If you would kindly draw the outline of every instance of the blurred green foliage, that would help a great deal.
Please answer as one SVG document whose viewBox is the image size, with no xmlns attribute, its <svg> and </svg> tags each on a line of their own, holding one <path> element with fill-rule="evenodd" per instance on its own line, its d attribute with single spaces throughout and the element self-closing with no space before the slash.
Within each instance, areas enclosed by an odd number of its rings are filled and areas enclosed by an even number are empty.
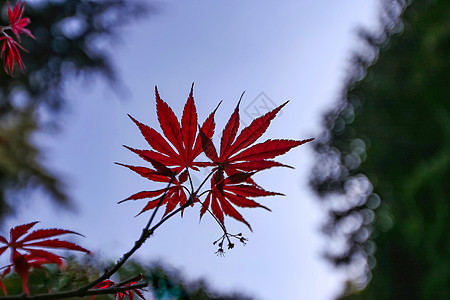
<svg viewBox="0 0 450 300">
<path fill-rule="evenodd" d="M 6 215 L 14 213 L 21 203 L 29 201 L 28 195 L 23 193 L 38 187 L 57 203 L 70 204 L 60 179 L 45 167 L 42 151 L 33 144 L 32 139 L 35 132 L 55 128 L 58 115 L 66 102 L 64 90 L 64 83 L 75 76 L 80 79 L 87 79 L 95 75 L 105 78 L 113 86 L 117 86 L 118 77 L 106 46 L 120 39 L 120 28 L 154 10 L 153 6 L 149 4 L 144 5 L 136 0 L 106 0 L 102 1 L 84 0 L 68 0 L 62 1 L 44 0 L 26 2 L 24 17 L 31 18 L 31 23 L 28 27 L 37 39 L 23 37 L 21 45 L 29 52 L 20 51 L 26 67 L 24 75 L 16 68 L 14 77 L 9 77 L 4 71 L 0 72 L 0 224 Z M 8 25 L 7 8 L 7 1 L 0 1 L 0 25 Z"/>
<path fill-rule="evenodd" d="M 132 278 L 138 274 L 143 274 L 149 285 L 146 289 L 152 296 L 155 300 L 167 300 L 171 299 L 186 300 L 250 300 L 253 299 L 236 292 L 232 293 L 227 293 L 214 291 L 204 280 L 196 280 L 188 281 L 182 279 L 182 275 L 179 271 L 169 267 L 157 264 L 144 264 L 134 261 L 128 261 L 112 279 L 116 282 L 120 282 Z M 44 293 L 69 290 L 79 287 L 98 277 L 103 269 L 109 264 L 99 264 L 98 260 L 94 260 L 90 258 L 81 262 L 74 258 L 69 258 L 63 268 L 59 269 L 54 265 L 48 265 L 45 270 L 35 270 L 30 277 L 29 285 L 31 294 Z M 21 295 L 21 283 L 19 277 L 15 274 L 11 274 L 3 280 L 9 295 Z M 114 299 L 114 295 L 101 295 L 94 298 L 99 300 L 106 299 Z M 93 296 L 88 296 L 81 298 L 68 298 L 71 299 L 83 299 L 90 300 Z M 134 299 L 140 299 L 136 295 Z"/>
<path fill-rule="evenodd" d="M 450 241 L 448 237 L 450 213 L 450 2 L 446 0 L 424 0 L 406 3 L 402 1 L 383 1 L 382 27 L 379 32 L 360 31 L 365 48 L 353 56 L 352 67 L 340 100 L 336 108 L 325 116 L 325 133 L 316 145 L 318 161 L 311 181 L 314 188 L 329 206 L 330 218 L 325 228 L 332 238 L 345 242 L 345 246 L 333 246 L 327 255 L 338 265 L 349 267 L 349 281 L 343 299 L 450 299 Z"/>
</svg>

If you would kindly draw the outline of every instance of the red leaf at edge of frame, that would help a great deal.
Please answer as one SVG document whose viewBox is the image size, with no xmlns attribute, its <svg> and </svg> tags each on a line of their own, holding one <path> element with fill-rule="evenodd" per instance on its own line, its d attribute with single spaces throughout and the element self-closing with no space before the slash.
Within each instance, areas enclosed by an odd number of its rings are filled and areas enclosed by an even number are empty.
<svg viewBox="0 0 450 300">
<path fill-rule="evenodd" d="M 32 268 L 41 268 L 43 264 L 56 263 L 59 265 L 62 263 L 61 257 L 51 252 L 44 250 L 34 248 L 41 248 L 64 249 L 84 252 L 89 253 L 89 250 L 73 243 L 56 239 L 46 239 L 49 237 L 53 237 L 66 234 L 72 234 L 81 235 L 73 231 L 61 229 L 42 229 L 36 230 L 26 235 L 31 228 L 38 223 L 38 221 L 16 226 L 10 229 L 10 242 L 2 236 L 0 239 L 0 244 L 6 244 L 1 248 L 1 255 L 7 248 L 11 248 L 11 258 L 12 266 L 21 279 L 24 294 L 30 294 L 27 286 L 29 273 Z M 28 254 L 23 254 L 18 251 L 24 251 Z"/>
</svg>

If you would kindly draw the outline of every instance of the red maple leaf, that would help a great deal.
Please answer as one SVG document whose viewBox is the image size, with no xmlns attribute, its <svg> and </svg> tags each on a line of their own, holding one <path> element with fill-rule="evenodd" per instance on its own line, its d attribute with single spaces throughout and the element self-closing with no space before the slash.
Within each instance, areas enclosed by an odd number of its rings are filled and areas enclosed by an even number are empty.
<svg viewBox="0 0 450 300">
<path fill-rule="evenodd" d="M 16 36 L 19 42 L 21 41 L 20 34 L 25 34 L 33 38 L 35 38 L 28 29 L 25 28 L 30 22 L 29 18 L 22 18 L 23 13 L 24 9 L 24 2 L 18 1 L 15 6 L 12 10 L 8 2 L 8 16 L 10 24 L 9 26 L 0 26 L 0 34 L 3 34 L 0 38 L 0 42 L 3 42 L 1 53 L 5 71 L 8 75 L 12 76 L 14 64 L 17 63 L 21 71 L 24 72 L 24 66 L 19 52 L 19 48 L 27 52 L 24 48 L 5 32 L 5 30 L 12 30 Z"/>
<path fill-rule="evenodd" d="M 282 195 L 281 193 L 267 191 L 263 189 L 255 184 L 248 184 L 246 181 L 255 173 L 236 173 L 226 178 L 222 178 L 222 173 L 217 171 L 211 180 L 211 188 L 201 209 L 200 214 L 201 218 L 211 205 L 212 213 L 222 225 L 224 228 L 224 214 L 244 223 L 252 230 L 250 225 L 234 207 L 235 206 L 243 208 L 247 207 L 249 208 L 260 207 L 270 211 L 270 209 L 248 198 L 251 197 L 260 197 Z"/>
<path fill-rule="evenodd" d="M 29 30 L 25 28 L 30 22 L 30 18 L 22 18 L 22 17 L 24 10 L 24 6 L 25 4 L 19 0 L 16 4 L 12 11 L 11 9 L 8 2 L 8 16 L 11 29 L 14 33 L 19 41 L 21 40 L 20 35 L 20 33 L 26 34 L 34 39 L 36 39 L 35 38 Z"/>
<path fill-rule="evenodd" d="M 292 140 L 268 140 L 262 143 L 254 144 L 266 130 L 276 115 L 287 102 L 255 120 L 237 135 L 239 124 L 239 102 L 223 131 L 222 135 L 219 155 L 211 139 L 200 131 L 202 146 L 206 155 L 216 166 L 216 172 L 211 181 L 211 190 L 208 194 L 200 213 L 202 217 L 211 204 L 212 213 L 224 227 L 224 214 L 232 217 L 246 224 L 252 230 L 250 226 L 240 214 L 230 203 L 240 207 L 260 207 L 267 208 L 246 197 L 253 197 L 268 196 L 281 194 L 267 191 L 258 186 L 250 177 L 256 172 L 277 166 L 291 167 L 272 160 L 275 157 L 284 154 L 291 149 L 314 139 L 309 139 L 300 141 Z M 225 178 L 225 172 L 229 177 Z"/>
<path fill-rule="evenodd" d="M 193 96 L 193 84 L 190 93 L 184 108 L 181 125 L 169 105 L 160 98 L 157 88 L 155 86 L 156 102 L 156 108 L 158 120 L 164 135 L 162 135 L 152 128 L 139 122 L 131 116 L 130 117 L 138 127 L 147 142 L 153 150 L 141 150 L 125 147 L 134 152 L 144 159 L 149 161 L 152 160 L 157 161 L 168 167 L 174 167 L 172 170 L 179 174 L 183 169 L 190 168 L 198 171 L 198 166 L 203 166 L 203 164 L 194 161 L 202 151 L 201 139 L 197 133 L 198 122 L 196 109 Z M 211 138 L 214 132 L 215 127 L 214 116 L 216 110 L 214 110 L 202 125 L 201 130 L 207 137 Z"/>
<path fill-rule="evenodd" d="M 14 63 L 16 62 L 22 72 L 24 72 L 24 67 L 25 67 L 23 63 L 17 46 L 21 49 L 27 52 L 24 48 L 10 37 L 5 35 L 5 36 L 0 37 L 0 41 L 3 41 L 3 44 L 1 52 L 1 56 L 3 60 L 4 68 L 5 72 L 11 76 L 13 71 Z"/>
<path fill-rule="evenodd" d="M 189 176 L 188 169 L 198 170 L 198 167 L 205 167 L 212 166 L 211 188 L 208 193 L 200 213 L 201 217 L 211 207 L 212 213 L 224 227 L 224 214 L 232 217 L 250 226 L 234 207 L 265 207 L 249 198 L 256 197 L 277 195 L 281 194 L 267 191 L 256 184 L 251 177 L 255 173 L 269 168 L 278 166 L 289 167 L 272 159 L 287 152 L 292 149 L 312 140 L 308 139 L 299 141 L 286 139 L 278 140 L 269 139 L 265 142 L 254 144 L 261 137 L 277 114 L 287 103 L 283 104 L 255 120 L 238 134 L 240 120 L 239 115 L 239 102 L 227 123 L 222 133 L 219 154 L 211 139 L 215 129 L 214 117 L 217 107 L 210 115 L 201 127 L 197 125 L 197 115 L 193 97 L 193 86 L 184 108 L 181 125 L 170 107 L 160 97 L 156 88 L 156 104 L 158 120 L 164 135 L 130 117 L 139 128 L 152 150 L 142 150 L 125 147 L 153 165 L 155 169 L 137 166 L 123 165 L 149 180 L 168 183 L 173 182 L 169 188 L 150 191 L 141 191 L 120 202 L 131 200 L 150 199 L 140 213 L 157 207 L 159 203 L 166 206 L 165 216 L 174 210 L 177 205 L 183 206 L 187 201 L 198 202 L 198 196 L 191 183 L 191 190 L 185 193 L 183 184 Z M 202 151 L 212 162 L 202 162 L 194 161 Z M 161 200 L 162 195 L 166 192 L 166 197 Z M 170 171 L 163 170 L 162 165 Z M 161 164 L 159 168 L 154 163 Z M 190 200 L 194 197 L 195 201 Z"/>
<path fill-rule="evenodd" d="M 131 286 L 137 283 L 145 276 L 141 275 L 140 275 L 138 276 L 132 280 L 125 283 L 117 283 L 113 281 L 109 280 L 105 280 L 94 286 L 93 289 L 104 289 L 112 287 L 124 287 Z M 121 292 L 116 293 L 114 296 L 120 300 L 124 299 L 126 295 L 127 296 L 129 300 L 133 300 L 134 296 L 133 292 L 140 297 L 140 298 L 145 300 L 144 296 L 142 292 L 146 291 L 147 290 L 140 288 L 135 288 L 137 289 L 128 290 Z M 95 294 L 91 299 L 92 300 L 95 298 Z"/>
<path fill-rule="evenodd" d="M 131 200 L 136 200 L 153 198 L 155 200 L 150 200 L 138 215 L 157 207 L 159 202 L 160 206 L 166 205 L 166 209 L 164 215 L 165 216 L 169 213 L 174 210 L 177 205 L 183 206 L 187 202 L 187 197 L 182 184 L 188 180 L 188 174 L 186 170 L 176 177 L 172 178 L 171 176 L 165 176 L 158 174 L 156 178 L 153 170 L 146 168 L 120 164 L 130 169 L 145 178 L 155 181 L 168 183 L 172 181 L 171 185 L 167 188 L 150 191 L 141 191 L 119 202 L 120 203 Z M 160 202 L 160 198 L 166 193 L 163 200 Z"/>
<path fill-rule="evenodd" d="M 188 179 L 188 168 L 196 170 L 200 167 L 210 165 L 210 163 L 195 162 L 195 159 L 203 152 L 201 139 L 198 133 L 198 119 L 193 96 L 193 85 L 192 85 L 189 96 L 185 104 L 181 121 L 181 125 L 169 105 L 160 98 L 157 88 L 155 86 L 156 102 L 156 108 L 158 120 L 163 133 L 162 135 L 152 128 L 139 122 L 131 116 L 130 117 L 138 127 L 145 139 L 152 149 L 151 150 L 141 149 L 136 149 L 126 146 L 125 147 L 153 165 L 154 169 L 138 166 L 132 166 L 118 163 L 128 168 L 142 176 L 152 181 L 168 183 L 172 181 L 163 200 L 159 205 L 166 205 L 164 216 L 174 210 L 177 205 L 183 206 L 186 202 L 188 198 L 184 190 L 183 185 Z M 152 191 L 142 191 L 131 196 L 119 203 L 129 200 L 151 199 L 139 214 L 157 207 L 161 197 L 165 193 L 166 189 L 160 189 Z M 210 138 L 214 133 L 215 126 L 214 117 L 217 107 L 205 121 L 201 127 L 202 134 Z"/>
<path fill-rule="evenodd" d="M 24 255 L 16 253 L 12 259 L 13 263 L 9 265 L 4 267 L 6 269 L 1 273 L 0 286 L 6 296 L 7 294 L 6 289 L 2 282 L 2 280 L 6 275 L 10 273 L 12 267 L 16 271 L 21 279 L 22 283 L 23 291 L 27 294 L 29 294 L 28 285 L 27 287 L 28 278 L 32 268 L 37 269 L 37 268 L 41 269 L 46 264 L 60 264 L 61 260 L 58 256 L 50 257 L 46 257 L 38 256 L 36 253 Z"/>
<path fill-rule="evenodd" d="M 23 287 L 23 291 L 27 294 L 29 294 L 27 286 L 28 277 L 32 268 L 41 268 L 43 264 L 54 263 L 61 265 L 62 261 L 61 257 L 51 252 L 41 249 L 43 248 L 62 249 L 78 251 L 89 253 L 89 250 L 70 242 L 57 239 L 48 239 L 57 236 L 67 234 L 79 234 L 73 231 L 61 229 L 39 229 L 27 234 L 30 229 L 39 222 L 34 222 L 13 227 L 10 231 L 10 239 L 9 241 L 4 237 L 0 235 L 0 244 L 4 244 L 0 249 L 0 256 L 9 248 L 11 249 L 11 265 L 17 273 L 21 279 Z"/>
<path fill-rule="evenodd" d="M 7 275 L 11 272 L 11 269 L 12 265 L 7 266 L 3 267 L 4 269 L 0 276 L 0 287 L 5 295 L 7 295 L 7 291 L 2 281 L 6 276 Z"/>
<path fill-rule="evenodd" d="M 239 102 L 224 129 L 222 135 L 219 155 L 210 137 L 201 133 L 202 146 L 206 155 L 217 167 L 219 172 L 224 172 L 230 175 L 241 172 L 250 172 L 259 171 L 277 166 L 290 167 L 275 161 L 269 160 L 275 157 L 284 154 L 293 148 L 301 145 L 314 139 L 308 139 L 299 141 L 293 140 L 268 140 L 262 143 L 254 144 L 257 139 L 261 137 L 277 114 L 288 102 L 286 102 L 273 110 L 256 119 L 248 126 L 242 130 L 237 137 L 237 133 L 239 126 Z"/>
</svg>

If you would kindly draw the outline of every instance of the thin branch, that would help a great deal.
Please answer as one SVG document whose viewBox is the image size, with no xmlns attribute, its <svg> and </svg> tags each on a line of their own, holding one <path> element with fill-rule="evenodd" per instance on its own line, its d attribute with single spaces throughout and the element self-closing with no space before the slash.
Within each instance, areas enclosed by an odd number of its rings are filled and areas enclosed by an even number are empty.
<svg viewBox="0 0 450 300">
<path fill-rule="evenodd" d="M 142 246 L 149 236 L 153 234 L 154 230 L 160 226 L 177 212 L 179 212 L 181 207 L 161 220 L 159 223 L 149 230 L 158 209 L 161 205 L 175 177 L 173 174 L 166 188 L 164 193 L 161 197 L 146 226 L 142 231 L 140 238 L 137 240 L 132 248 L 122 256 L 113 267 L 95 280 L 79 288 L 63 292 L 31 296 L 23 295 L 0 297 L 1 300 L 14 299 L 59 299 L 73 297 L 80 297 L 88 295 L 107 294 L 113 294 L 117 293 L 117 290 L 130 290 L 130 286 L 122 287 L 115 286 L 113 287 L 102 289 L 91 289 L 96 285 L 109 278 L 118 271 L 127 260 Z M 147 283 L 138 284 L 140 288 L 147 286 Z M 184 208 L 192 202 L 191 198 L 182 208 Z M 135 288 L 136 284 L 131 286 Z"/>
<path fill-rule="evenodd" d="M 195 192 L 194 195 L 197 196 L 199 192 L 202 187 L 206 182 L 212 174 L 214 174 L 217 170 L 218 169 L 213 169 L 203 181 L 199 186 Z"/>
<path fill-rule="evenodd" d="M 125 253 L 122 257 L 111 269 L 95 280 L 88 284 L 78 289 L 80 292 L 88 290 L 104 280 L 109 279 L 113 274 L 117 272 L 120 268 L 144 243 L 149 236 L 153 234 L 153 230 L 148 230 L 152 223 L 158 209 L 161 205 L 172 183 L 175 178 L 175 175 L 173 175 L 170 180 L 163 195 L 161 197 L 147 224 L 145 228 L 143 229 L 140 237 L 135 243 L 132 249 Z"/>
<path fill-rule="evenodd" d="M 137 282 L 141 280 L 141 279 L 145 277 L 144 276 L 143 274 L 139 274 L 129 279 L 123 281 L 116 284 L 115 286 L 123 286 L 133 282 Z"/>
<path fill-rule="evenodd" d="M 191 193 L 189 194 L 194 193 L 194 188 L 191 176 L 189 170 L 190 169 L 186 167 L 186 170 L 188 174 L 188 177 L 191 189 L 191 192 L 188 193 Z"/>
<path fill-rule="evenodd" d="M 215 220 L 219 225 L 223 231 L 225 235 L 229 233 L 227 232 L 225 227 L 224 226 L 218 219 L 210 210 L 209 208 L 204 205 L 204 203 L 199 200 L 200 203 L 208 212 Z M 227 238 L 230 243 L 231 241 Z"/>
<path fill-rule="evenodd" d="M 92 289 L 88 291 L 86 295 L 91 295 L 110 294 L 115 294 L 119 292 L 122 292 L 130 290 L 139 289 L 144 288 L 148 286 L 148 283 L 144 282 L 140 283 L 137 283 L 132 285 L 126 286 L 119 286 L 119 285 L 108 288 L 102 289 Z"/>
<path fill-rule="evenodd" d="M 181 206 L 177 209 L 170 213 L 165 217 L 162 219 L 155 225 L 150 229 L 148 231 L 152 233 L 166 221 L 172 217 L 176 214 L 189 206 L 193 201 L 193 197 L 191 196 L 189 200 L 183 205 Z"/>
<path fill-rule="evenodd" d="M 34 300 L 41 299 L 59 299 L 73 297 L 80 297 L 88 295 L 113 294 L 120 292 L 138 288 L 142 288 L 148 285 L 147 283 L 140 283 L 128 286 L 123 286 L 115 285 L 115 286 L 103 289 L 91 289 L 96 285 L 109 278 L 119 270 L 123 265 L 144 243 L 154 232 L 159 227 L 165 222 L 176 214 L 192 204 L 197 194 L 210 176 L 215 172 L 211 171 L 209 175 L 205 179 L 193 194 L 191 194 L 189 199 L 186 203 L 163 218 L 155 225 L 150 228 L 153 221 L 159 208 L 163 202 L 175 177 L 175 173 L 171 178 L 166 188 L 164 193 L 161 197 L 147 224 L 143 230 L 139 239 L 135 243 L 133 247 L 126 253 L 122 257 L 111 269 L 95 280 L 79 288 L 67 291 L 50 294 L 45 294 L 29 296 L 25 295 L 25 294 L 13 296 L 0 297 L 1 300 L 20 299 Z M 132 278 L 134 279 L 142 275 Z"/>
<path fill-rule="evenodd" d="M 93 289 L 86 291 L 81 295 L 78 290 L 73 290 L 54 293 L 50 294 L 46 294 L 34 295 L 28 296 L 24 294 L 20 295 L 10 296 L 1 297 L 0 299 L 5 300 L 16 300 L 20 299 L 33 300 L 58 299 L 74 297 L 78 297 L 94 295 L 109 294 L 114 294 L 131 290 L 145 288 L 149 283 L 142 282 L 127 286 L 113 286 L 108 288 L 100 289 Z"/>
</svg>

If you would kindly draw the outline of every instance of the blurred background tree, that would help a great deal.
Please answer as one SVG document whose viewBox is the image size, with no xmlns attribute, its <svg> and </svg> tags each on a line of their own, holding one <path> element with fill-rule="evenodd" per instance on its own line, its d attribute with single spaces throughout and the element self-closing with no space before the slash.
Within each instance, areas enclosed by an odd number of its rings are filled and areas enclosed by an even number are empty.
<svg viewBox="0 0 450 300">
<path fill-rule="evenodd" d="M 22 44 L 30 53 L 21 52 L 26 68 L 24 75 L 16 68 L 13 79 L 4 72 L 0 72 L 0 224 L 7 214 L 13 214 L 22 202 L 30 201 L 31 197 L 24 197 L 24 192 L 39 188 L 49 195 L 55 203 L 70 205 L 69 198 L 64 189 L 62 182 L 45 167 L 42 152 L 32 142 L 32 136 L 37 131 L 54 127 L 58 118 L 58 114 L 66 102 L 63 83 L 74 76 L 85 79 L 96 76 L 106 79 L 112 86 L 117 84 L 120 79 L 115 72 L 108 48 L 114 41 L 120 40 L 120 28 L 129 22 L 155 11 L 155 7 L 149 4 L 145 5 L 137 1 L 117 0 L 94 1 L 90 0 L 76 0 L 54 1 L 49 0 L 26 3 L 24 17 L 31 18 L 31 23 L 28 27 L 37 39 L 35 40 L 24 36 Z M 8 24 L 7 1 L 0 1 L 0 24 Z"/>
<path fill-rule="evenodd" d="M 146 279 L 149 283 L 149 287 L 145 289 L 152 295 L 155 300 L 177 299 L 178 300 L 251 300 L 252 298 L 237 292 L 230 292 L 230 293 L 214 291 L 204 280 L 193 280 L 187 281 L 179 270 L 170 267 L 170 266 L 152 263 L 153 264 L 145 264 L 134 261 L 128 261 L 115 277 L 113 281 L 118 282 L 132 278 L 138 274 L 143 274 Z M 99 276 L 99 271 L 108 266 L 96 260 L 89 259 L 81 262 L 73 258 L 69 258 L 65 266 L 61 271 L 57 268 L 49 268 L 46 273 L 42 270 L 34 270 L 30 277 L 31 294 L 43 293 L 47 293 L 49 289 L 58 291 L 69 290 L 83 285 Z M 12 294 L 21 294 L 21 282 L 19 278 L 15 273 L 7 277 L 3 282 L 8 292 Z M 99 295 L 94 299 L 115 299 L 113 295 Z M 81 298 L 77 297 L 68 299 L 82 299 L 91 300 L 93 296 L 88 296 Z M 135 295 L 134 299 L 142 299 Z"/>
<path fill-rule="evenodd" d="M 315 146 L 317 162 L 312 175 L 311 183 L 328 208 L 330 218 L 324 229 L 331 237 L 327 256 L 337 265 L 346 267 L 350 276 L 342 299 L 450 299 L 450 239 L 448 239 L 450 210 L 450 1 L 444 0 L 408 1 L 382 1 L 384 8 L 381 18 L 382 27 L 379 32 L 360 31 L 363 49 L 353 56 L 348 78 L 336 107 L 324 116 L 324 131 Z"/>
</svg>

